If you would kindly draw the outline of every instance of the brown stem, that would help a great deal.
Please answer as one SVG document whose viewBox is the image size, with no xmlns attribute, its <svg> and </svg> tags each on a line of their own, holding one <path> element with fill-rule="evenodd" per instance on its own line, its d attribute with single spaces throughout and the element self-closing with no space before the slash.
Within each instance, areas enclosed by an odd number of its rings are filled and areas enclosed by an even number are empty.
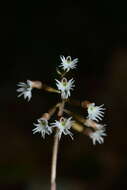
<svg viewBox="0 0 127 190">
<path fill-rule="evenodd" d="M 90 102 L 86 100 L 79 102 L 81 101 L 77 100 L 71 99 L 72 100 L 68 100 L 68 103 L 72 105 L 81 107 L 85 109 L 87 108 L 87 107 L 90 103 Z"/>
<path fill-rule="evenodd" d="M 66 109 L 64 109 L 64 112 L 72 116 L 78 121 L 84 124 L 86 121 L 86 119 L 85 119 L 81 116 Z"/>
<path fill-rule="evenodd" d="M 49 92 L 60 93 L 60 91 L 49 86 L 45 84 L 40 81 L 32 81 L 32 88 L 35 88 L 44 90 Z"/>
<path fill-rule="evenodd" d="M 58 151 L 59 141 L 58 136 L 54 136 L 54 143 L 53 148 L 52 161 L 51 176 L 51 190 L 56 190 L 56 173 L 57 159 Z"/>
<path fill-rule="evenodd" d="M 60 120 L 60 117 L 62 117 L 64 109 L 65 101 L 66 100 L 62 100 L 62 102 L 59 107 L 58 116 Z"/>
<path fill-rule="evenodd" d="M 48 87 L 45 83 L 45 85 L 43 85 L 43 90 L 50 92 L 59 93 L 60 93 L 60 91 L 53 88 L 49 86 Z"/>
<path fill-rule="evenodd" d="M 76 122 L 74 122 L 72 126 L 73 129 L 79 132 L 83 132 L 84 130 L 84 126 Z"/>
<path fill-rule="evenodd" d="M 56 175 L 57 161 L 58 150 L 59 144 L 59 139 L 57 135 L 55 135 L 54 138 L 54 142 L 52 155 L 52 159 L 51 174 L 51 190 L 56 190 Z M 65 102 L 63 99 L 62 103 L 58 104 L 59 105 L 58 118 L 62 117 L 65 103 Z"/>
<path fill-rule="evenodd" d="M 61 76 L 62 79 L 67 73 L 66 70 Z"/>
<path fill-rule="evenodd" d="M 75 106 L 81 106 L 81 102 L 79 100 L 70 99 L 69 98 L 68 103 Z"/>
<path fill-rule="evenodd" d="M 60 103 L 57 103 L 56 105 L 51 108 L 48 112 L 43 114 L 42 117 L 42 118 L 46 118 L 44 119 L 48 120 L 55 114 L 56 110 L 59 106 Z"/>
</svg>

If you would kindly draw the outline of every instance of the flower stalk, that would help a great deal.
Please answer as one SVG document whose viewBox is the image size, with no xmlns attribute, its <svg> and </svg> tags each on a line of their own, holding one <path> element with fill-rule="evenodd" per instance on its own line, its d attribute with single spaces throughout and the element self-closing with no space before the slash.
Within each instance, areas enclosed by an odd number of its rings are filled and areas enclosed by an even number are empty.
<svg viewBox="0 0 127 190">
<path fill-rule="evenodd" d="M 56 129 L 56 135 L 54 137 L 54 142 L 53 147 L 52 158 L 51 173 L 51 190 L 56 190 L 56 176 L 57 162 L 58 153 L 59 141 L 59 136 L 57 134 L 57 130 L 59 129 Z M 56 105 L 60 107 L 59 108 L 57 115 L 59 119 L 62 117 L 65 104 L 65 100 L 64 99 L 60 105 L 60 103 Z"/>
<path fill-rule="evenodd" d="M 37 123 L 32 124 L 36 127 L 32 130 L 34 134 L 39 133 L 43 139 L 46 136 L 51 135 L 55 131 L 53 148 L 52 152 L 51 173 L 51 190 L 56 190 L 56 179 L 57 161 L 59 145 L 60 138 L 64 135 L 69 135 L 73 140 L 73 133 L 69 130 L 73 129 L 89 137 L 94 145 L 97 143 L 101 144 L 104 143 L 104 138 L 106 135 L 105 131 L 106 131 L 105 125 L 98 123 L 103 120 L 105 110 L 104 105 L 96 106 L 94 102 L 91 102 L 87 100 L 82 101 L 78 100 L 71 99 L 71 94 L 74 89 L 75 85 L 75 80 L 67 74 L 72 70 L 76 69 L 78 61 L 78 58 L 72 59 L 71 56 L 63 57 L 65 56 L 60 56 L 61 62 L 56 71 L 59 76 L 59 78 L 55 80 L 56 89 L 40 81 L 34 81 L 28 80 L 25 82 L 20 82 L 17 84 L 18 88 L 17 90 L 18 94 L 18 97 L 23 96 L 27 101 L 31 100 L 34 89 L 42 90 L 53 93 L 60 94 L 61 100 L 47 112 L 43 113 L 41 117 L 37 119 Z M 75 106 L 83 111 L 84 111 L 84 116 L 80 115 L 71 111 L 69 107 L 72 107 L 69 105 Z M 54 123 L 50 123 L 50 119 L 51 119 L 53 115 L 57 118 Z M 68 108 L 66 110 L 65 104 L 68 104 Z M 69 115 L 69 117 L 65 119 L 65 115 Z M 86 113 L 88 114 L 84 117 Z M 74 122 L 73 120 L 74 117 Z"/>
<path fill-rule="evenodd" d="M 52 154 L 52 158 L 51 173 L 51 190 L 56 190 L 56 175 L 57 161 L 58 152 L 59 142 L 58 136 L 55 135 L 54 138 L 53 150 Z"/>
</svg>

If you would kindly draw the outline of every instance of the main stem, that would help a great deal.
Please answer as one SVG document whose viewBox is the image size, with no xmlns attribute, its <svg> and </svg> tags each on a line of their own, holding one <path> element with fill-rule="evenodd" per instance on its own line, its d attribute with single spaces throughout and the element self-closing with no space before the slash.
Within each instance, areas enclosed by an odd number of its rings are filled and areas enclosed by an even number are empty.
<svg viewBox="0 0 127 190">
<path fill-rule="evenodd" d="M 58 136 L 54 136 L 54 143 L 53 147 L 52 160 L 51 176 L 51 190 L 56 190 L 56 173 L 57 161 L 57 157 L 58 151 L 59 141 Z"/>
<path fill-rule="evenodd" d="M 59 144 L 59 139 L 57 135 L 55 135 L 54 138 L 54 142 L 52 155 L 52 159 L 51 174 L 51 190 L 56 190 L 56 175 L 57 161 L 58 150 Z M 62 118 L 64 107 L 65 101 L 63 100 L 59 107 L 58 116 L 59 120 L 61 116 Z"/>
</svg>

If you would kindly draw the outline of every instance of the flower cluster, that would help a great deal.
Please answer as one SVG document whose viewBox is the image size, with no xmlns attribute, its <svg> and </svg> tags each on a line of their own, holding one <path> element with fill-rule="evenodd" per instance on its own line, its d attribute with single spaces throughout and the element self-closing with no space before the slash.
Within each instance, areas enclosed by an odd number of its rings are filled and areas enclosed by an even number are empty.
<svg viewBox="0 0 127 190">
<path fill-rule="evenodd" d="M 61 94 L 61 98 L 63 99 L 67 99 L 69 98 L 71 94 L 71 89 L 72 91 L 74 86 L 75 87 L 73 78 L 69 80 L 68 80 L 64 77 L 62 77 L 60 81 L 56 79 L 56 85 L 58 89 L 59 91 L 60 89 Z M 58 67 L 62 68 L 63 72 L 64 70 L 64 75 L 70 71 L 71 69 L 75 69 L 77 65 L 78 61 L 78 59 L 77 58 L 73 60 L 72 60 L 70 56 L 69 56 L 65 58 L 64 56 L 60 56 L 61 61 L 62 61 L 60 66 Z"/>
<path fill-rule="evenodd" d="M 37 127 L 32 130 L 34 135 L 36 133 L 38 133 L 36 132 L 41 133 L 41 135 L 44 139 L 46 134 L 48 135 L 52 134 L 53 130 L 53 128 L 56 128 L 57 130 L 56 134 L 59 138 L 60 139 L 62 134 L 67 135 L 71 135 L 69 136 L 73 139 L 71 131 L 70 133 L 71 126 L 72 128 L 73 121 L 70 119 L 72 119 L 71 117 L 67 119 L 68 118 L 61 117 L 60 120 L 55 120 L 55 121 L 53 124 L 52 122 L 50 126 L 48 123 L 48 120 L 43 117 L 37 120 L 38 122 L 39 123 L 33 125 Z"/>
<path fill-rule="evenodd" d="M 55 82 L 57 89 L 50 87 L 45 84 L 43 84 L 39 81 L 35 81 L 27 80 L 26 83 L 22 82 L 19 82 L 17 92 L 19 93 L 18 97 L 23 96 L 24 96 L 24 99 L 28 99 L 29 102 L 32 96 L 32 89 L 35 88 L 57 93 L 61 95 L 61 102 L 57 104 L 54 108 L 37 120 L 38 123 L 34 124 L 35 128 L 32 130 L 34 134 L 39 132 L 44 139 L 45 135 L 49 135 L 53 133 L 54 130 L 56 134 L 60 140 L 62 135 L 69 135 L 73 140 L 73 135 L 71 131 L 69 130 L 72 128 L 77 131 L 82 132 L 88 136 L 92 139 L 94 145 L 95 145 L 97 141 L 101 145 L 104 141 L 104 136 L 106 136 L 106 132 L 105 134 L 106 129 L 104 124 L 100 124 L 99 121 L 103 120 L 105 108 L 103 106 L 105 105 L 96 106 L 95 103 L 92 103 L 88 101 L 84 101 L 83 100 L 82 105 L 80 101 L 75 105 L 80 105 L 81 107 L 86 109 L 88 114 L 87 118 L 81 117 L 77 117 L 76 114 L 72 114 L 72 112 L 68 111 L 65 112 L 64 106 L 66 104 L 71 102 L 71 90 L 72 92 L 75 86 L 74 82 L 75 82 L 73 78 L 67 78 L 66 74 L 77 67 L 78 59 L 79 58 L 72 59 L 71 56 L 63 57 L 65 56 L 60 56 L 61 63 L 58 67 L 57 73 L 59 74 L 59 78 L 54 80 L 56 81 Z M 56 112 L 57 108 L 61 109 L 61 107 L 64 102 L 64 105 L 62 108 L 62 115 L 57 114 L 58 119 L 54 122 L 50 124 L 49 125 L 49 121 L 52 115 Z M 70 116 L 67 118 L 64 117 L 64 112 Z M 75 121 L 72 120 L 72 116 L 74 116 L 75 120 Z M 77 121 L 77 127 L 75 124 Z M 79 124 L 82 123 L 82 126 Z"/>
<path fill-rule="evenodd" d="M 104 142 L 103 136 L 106 136 L 105 129 L 105 125 L 101 124 L 98 123 L 100 119 L 101 121 L 104 115 L 104 110 L 106 109 L 102 107 L 105 105 L 97 106 L 95 106 L 95 103 L 88 103 L 87 106 L 87 110 L 88 114 L 87 119 L 84 124 L 88 127 L 90 127 L 94 130 L 88 131 L 88 134 L 87 134 L 92 140 L 94 145 L 95 145 L 97 141 L 100 145 L 101 144 Z"/>
</svg>

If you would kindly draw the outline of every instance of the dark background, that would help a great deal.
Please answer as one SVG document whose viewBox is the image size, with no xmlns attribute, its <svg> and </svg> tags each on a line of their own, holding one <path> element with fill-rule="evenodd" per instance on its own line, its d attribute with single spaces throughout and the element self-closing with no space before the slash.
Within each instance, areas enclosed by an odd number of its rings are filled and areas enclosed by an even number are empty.
<svg viewBox="0 0 127 190">
<path fill-rule="evenodd" d="M 42 190 L 46 190 L 50 189 L 50 168 L 53 137 L 48 137 L 44 140 L 38 135 L 32 135 L 33 123 L 54 104 L 53 103 L 58 101 L 58 97 L 54 94 L 50 94 L 34 90 L 32 99 L 29 103 L 22 98 L 18 99 L 16 91 L 16 84 L 21 81 L 32 80 L 40 80 L 45 82 L 54 86 L 55 72 L 56 67 L 60 62 L 59 55 L 70 55 L 74 58 L 79 58 L 78 68 L 75 73 L 76 83 L 76 88 L 73 97 L 80 100 L 87 99 L 99 105 L 104 103 L 107 110 L 104 121 L 107 125 L 107 136 L 104 144 L 93 146 L 91 141 L 88 137 L 74 132 L 74 142 L 68 137 L 61 138 L 58 159 L 58 172 L 57 174 L 58 190 L 92 190 L 101 189 L 105 190 L 120 189 L 126 188 L 127 174 L 127 143 L 126 139 L 127 129 L 126 119 L 127 113 L 127 51 L 126 47 L 127 43 L 127 15 L 126 6 L 122 2 L 112 3 L 95 1 L 73 2 L 67 1 L 56 3 L 53 1 L 29 1 L 5 2 L 1 5 L 0 28 L 0 61 L 1 65 L 0 70 L 0 151 L 0 190 Z"/>
</svg>

